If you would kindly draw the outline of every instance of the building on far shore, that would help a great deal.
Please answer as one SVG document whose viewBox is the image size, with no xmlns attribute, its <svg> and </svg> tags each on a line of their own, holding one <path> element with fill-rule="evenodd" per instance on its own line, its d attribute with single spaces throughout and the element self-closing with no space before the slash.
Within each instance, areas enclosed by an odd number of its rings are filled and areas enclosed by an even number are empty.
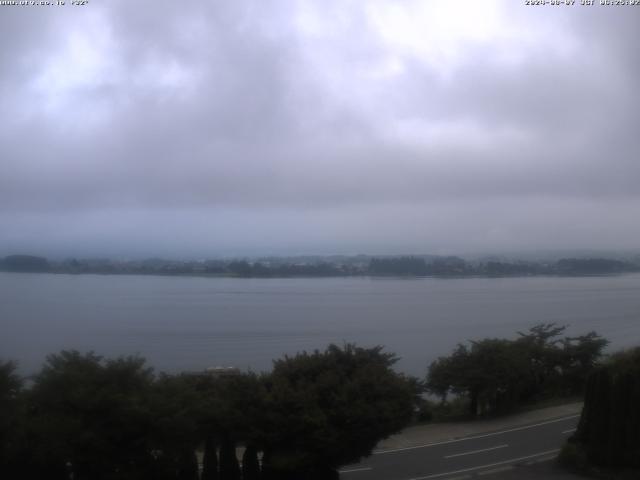
<svg viewBox="0 0 640 480">
<path fill-rule="evenodd" d="M 210 367 L 205 369 L 205 373 L 211 376 L 216 377 L 224 377 L 240 375 L 241 371 L 237 367 L 229 366 L 216 366 L 214 367 Z"/>
</svg>

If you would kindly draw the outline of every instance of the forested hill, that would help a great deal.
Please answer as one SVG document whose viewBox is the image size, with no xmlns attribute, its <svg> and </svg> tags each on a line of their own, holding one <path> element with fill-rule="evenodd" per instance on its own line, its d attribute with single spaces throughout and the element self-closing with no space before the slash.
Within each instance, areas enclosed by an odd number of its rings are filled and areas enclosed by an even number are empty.
<svg viewBox="0 0 640 480">
<path fill-rule="evenodd" d="M 547 275 L 577 276 L 584 275 L 604 275 L 634 272 L 640 272 L 640 256 L 623 260 L 607 258 L 566 258 L 547 262 L 491 259 L 471 261 L 455 256 L 368 256 L 364 255 L 350 256 L 269 257 L 250 259 L 226 259 L 187 261 L 159 259 L 131 260 L 96 259 L 79 259 L 53 260 L 31 255 L 11 255 L 0 260 L 0 271 L 15 272 L 38 272 L 76 274 L 88 273 L 99 274 L 189 275 L 244 277 L 326 277 L 349 276 L 458 276 L 524 276 Z"/>
</svg>

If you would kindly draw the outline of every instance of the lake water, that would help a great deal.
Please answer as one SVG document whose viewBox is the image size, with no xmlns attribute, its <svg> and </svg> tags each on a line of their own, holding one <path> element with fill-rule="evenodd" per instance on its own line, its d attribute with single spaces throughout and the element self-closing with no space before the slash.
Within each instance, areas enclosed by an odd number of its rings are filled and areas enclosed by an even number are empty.
<svg viewBox="0 0 640 480">
<path fill-rule="evenodd" d="M 382 345 L 402 357 L 396 369 L 422 377 L 430 360 L 447 353 L 459 342 L 493 336 L 509 337 L 542 321 L 570 325 L 568 333 L 577 334 L 595 330 L 610 340 L 612 349 L 640 345 L 640 274 L 605 277 L 558 278 L 554 277 L 513 278 L 415 279 L 376 278 L 254 279 L 124 276 L 24 274 L 0 273 L 0 358 L 19 360 L 21 373 L 37 371 L 46 354 L 65 348 L 92 350 L 108 356 L 140 353 L 157 369 L 169 371 L 196 370 L 218 365 L 233 365 L 244 369 L 269 370 L 272 359 L 302 350 L 322 349 L 330 343 L 354 342 L 361 346 Z"/>
</svg>

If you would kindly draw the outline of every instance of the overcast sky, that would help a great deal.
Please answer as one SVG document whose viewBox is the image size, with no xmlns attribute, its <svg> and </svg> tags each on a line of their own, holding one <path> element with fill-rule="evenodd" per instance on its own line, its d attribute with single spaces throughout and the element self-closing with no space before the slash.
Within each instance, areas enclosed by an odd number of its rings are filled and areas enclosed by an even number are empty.
<svg viewBox="0 0 640 480">
<path fill-rule="evenodd" d="M 64 7 L 0 6 L 0 254 L 30 252 L 48 255 L 79 255 L 205 257 L 222 255 L 328 253 L 493 253 L 556 249 L 636 249 L 640 244 L 640 6 L 525 6 L 523 1 L 263 1 L 162 1 L 90 0 L 87 6 L 71 6 L 69 0 Z"/>
</svg>

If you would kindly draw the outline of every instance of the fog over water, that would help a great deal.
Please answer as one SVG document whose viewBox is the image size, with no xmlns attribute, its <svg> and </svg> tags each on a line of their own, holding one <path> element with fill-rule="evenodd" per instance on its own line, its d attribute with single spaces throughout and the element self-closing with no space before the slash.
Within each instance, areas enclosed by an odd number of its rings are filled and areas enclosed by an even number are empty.
<svg viewBox="0 0 640 480">
<path fill-rule="evenodd" d="M 613 349 L 635 345 L 640 337 L 640 274 L 605 277 L 561 278 L 557 277 L 436 279 L 432 278 L 399 279 L 383 278 L 257 279 L 27 274 L 0 273 L 0 315 L 3 325 L 0 341 L 0 357 L 18 359 L 22 373 L 31 373 L 41 365 L 45 355 L 66 348 L 95 351 L 108 356 L 140 353 L 157 369 L 169 371 L 200 370 L 210 366 L 232 365 L 257 371 L 270 369 L 272 359 L 306 349 L 324 348 L 331 342 L 354 342 L 362 346 L 384 345 L 402 358 L 396 368 L 411 374 L 424 376 L 428 363 L 438 355 L 447 354 L 458 342 L 495 336 L 510 337 L 542 321 L 570 325 L 569 334 L 580 334 L 595 330 L 610 340 Z"/>
</svg>

